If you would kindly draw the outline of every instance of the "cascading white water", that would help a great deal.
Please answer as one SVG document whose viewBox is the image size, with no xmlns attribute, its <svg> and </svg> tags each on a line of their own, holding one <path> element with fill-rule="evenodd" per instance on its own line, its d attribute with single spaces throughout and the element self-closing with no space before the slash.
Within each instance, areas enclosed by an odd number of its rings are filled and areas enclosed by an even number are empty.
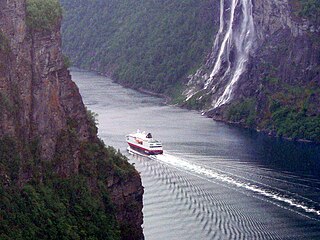
<svg viewBox="0 0 320 240">
<path fill-rule="evenodd" d="M 217 54 L 212 71 L 204 86 L 205 89 L 212 85 L 213 81 L 218 77 L 218 72 L 220 77 L 219 81 L 227 82 L 227 84 L 222 95 L 218 98 L 214 104 L 214 108 L 218 107 L 226 103 L 231 99 L 231 95 L 234 89 L 235 84 L 239 79 L 241 75 L 245 70 L 249 55 L 254 39 L 254 28 L 252 12 L 252 4 L 251 0 L 231 0 L 230 8 L 226 9 L 225 5 L 225 0 L 220 0 L 220 26 L 214 43 L 213 52 Z M 228 21 L 225 20 L 225 12 L 230 10 L 230 15 Z M 231 51 L 235 52 L 230 60 Z M 237 9 L 241 9 L 241 12 L 238 12 Z"/>
</svg>

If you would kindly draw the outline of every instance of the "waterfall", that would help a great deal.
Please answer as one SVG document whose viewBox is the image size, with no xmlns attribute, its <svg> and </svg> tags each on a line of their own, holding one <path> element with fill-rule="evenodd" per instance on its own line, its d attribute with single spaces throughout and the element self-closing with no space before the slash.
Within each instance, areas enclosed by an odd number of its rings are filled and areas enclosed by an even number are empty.
<svg viewBox="0 0 320 240">
<path fill-rule="evenodd" d="M 213 69 L 209 77 L 204 84 L 204 89 L 208 89 L 208 87 L 212 85 L 214 81 L 227 82 L 227 84 L 221 96 L 216 101 L 214 104 L 214 109 L 228 102 L 230 99 L 236 83 L 239 79 L 241 75 L 245 70 L 249 56 L 249 53 L 254 40 L 254 28 L 252 12 L 252 0 L 231 0 L 231 5 L 227 10 L 225 7 L 225 0 L 220 0 L 220 26 L 214 42 L 213 51 L 211 52 L 215 53 L 214 60 L 215 58 Z M 230 13 L 227 20 L 225 20 L 228 10 Z M 230 56 L 233 50 L 232 60 Z"/>
</svg>

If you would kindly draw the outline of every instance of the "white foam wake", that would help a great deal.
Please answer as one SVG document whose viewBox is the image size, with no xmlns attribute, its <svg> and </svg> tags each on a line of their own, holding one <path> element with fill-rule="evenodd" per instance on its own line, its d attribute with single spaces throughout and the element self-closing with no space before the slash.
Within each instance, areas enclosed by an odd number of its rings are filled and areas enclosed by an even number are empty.
<svg viewBox="0 0 320 240">
<path fill-rule="evenodd" d="M 225 174 L 223 174 L 196 164 L 188 162 L 188 161 L 181 159 L 169 154 L 165 154 L 161 155 L 153 156 L 151 158 L 155 159 L 170 165 L 186 171 L 192 173 L 202 176 L 220 181 L 236 187 L 248 190 L 261 195 L 281 202 L 286 203 L 293 207 L 303 210 L 308 213 L 317 214 L 315 215 L 320 216 L 320 210 L 317 210 L 297 201 L 296 199 L 285 196 L 281 196 L 281 195 L 266 189 L 264 189 L 256 185 L 245 182 L 242 182 L 231 177 Z"/>
</svg>

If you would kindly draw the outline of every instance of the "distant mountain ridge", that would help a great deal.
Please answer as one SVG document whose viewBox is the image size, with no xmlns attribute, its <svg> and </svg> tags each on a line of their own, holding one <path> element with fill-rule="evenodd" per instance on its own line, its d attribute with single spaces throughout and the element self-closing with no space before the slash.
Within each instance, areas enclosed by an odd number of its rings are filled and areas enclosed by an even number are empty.
<svg viewBox="0 0 320 240">
<path fill-rule="evenodd" d="M 64 49 L 76 65 L 109 74 L 120 83 L 137 89 L 141 88 L 170 95 L 175 103 L 188 108 L 199 110 L 216 119 L 260 130 L 276 136 L 320 142 L 320 69 L 319 20 L 320 4 L 313 0 L 238 0 L 182 1 L 169 1 L 162 2 L 146 0 L 133 3 L 125 0 L 119 1 L 110 1 L 83 2 L 77 6 L 71 1 L 62 1 L 66 14 L 63 29 Z M 91 28 L 89 35 L 83 24 L 88 22 Z"/>
</svg>

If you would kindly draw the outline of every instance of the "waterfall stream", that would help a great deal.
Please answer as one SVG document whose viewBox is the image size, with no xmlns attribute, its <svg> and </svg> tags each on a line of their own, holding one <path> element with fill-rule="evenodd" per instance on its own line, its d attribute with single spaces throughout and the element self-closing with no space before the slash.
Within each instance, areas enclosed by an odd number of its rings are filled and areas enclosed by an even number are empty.
<svg viewBox="0 0 320 240">
<path fill-rule="evenodd" d="M 215 80 L 221 82 L 227 82 L 227 83 L 223 92 L 218 98 L 214 104 L 214 109 L 226 103 L 230 100 L 235 85 L 244 71 L 249 57 L 249 53 L 254 41 L 254 28 L 252 12 L 252 0 L 231 0 L 231 4 L 229 8 L 226 8 L 225 0 L 220 0 L 220 25 L 219 30 L 216 36 L 212 52 L 216 55 L 213 68 L 209 78 L 206 81 L 204 85 L 204 89 L 208 89 L 213 84 Z M 230 12 L 229 17 L 226 21 L 225 17 L 227 16 L 226 12 Z"/>
</svg>

